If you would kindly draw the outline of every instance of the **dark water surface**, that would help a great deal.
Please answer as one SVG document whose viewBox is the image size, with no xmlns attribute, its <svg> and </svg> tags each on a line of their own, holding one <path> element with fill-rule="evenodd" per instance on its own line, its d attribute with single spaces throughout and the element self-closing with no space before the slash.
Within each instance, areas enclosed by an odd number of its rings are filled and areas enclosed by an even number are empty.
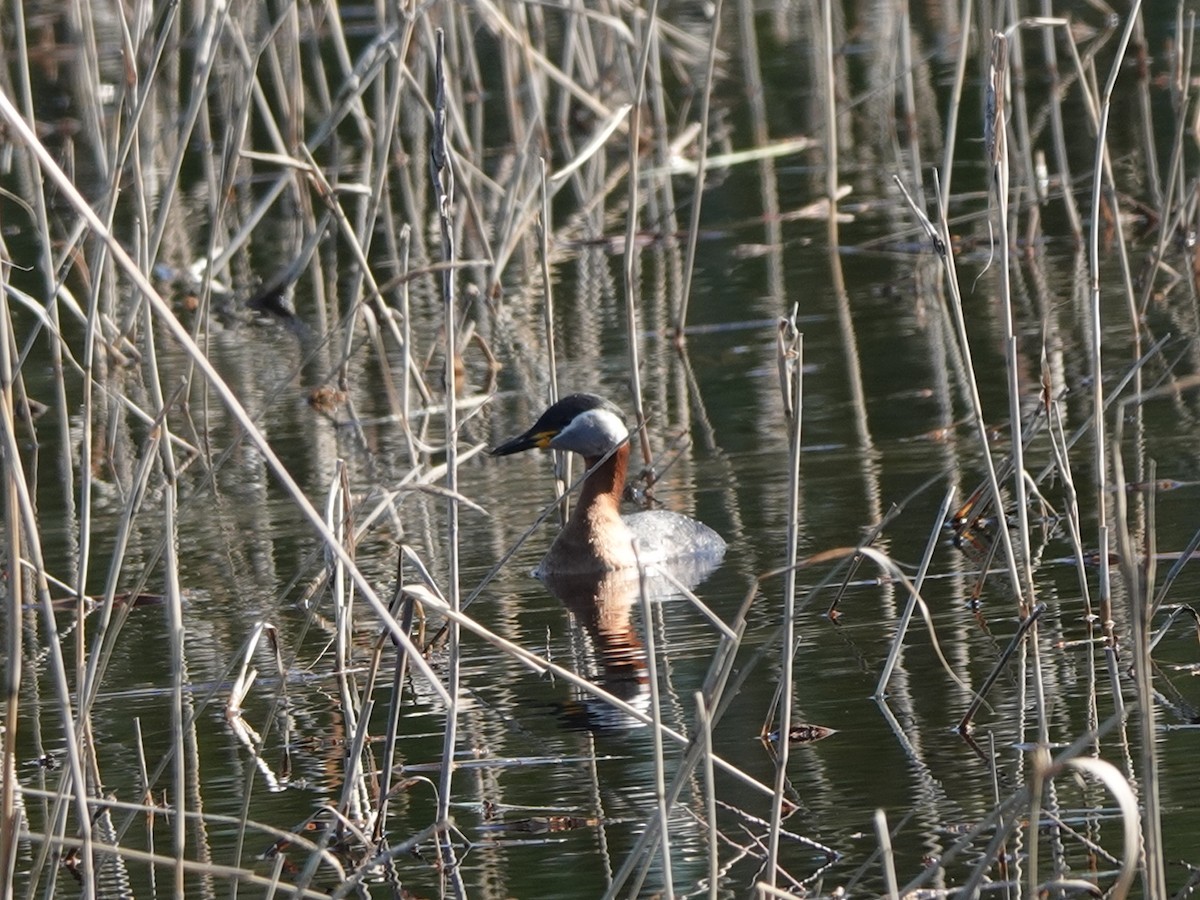
<svg viewBox="0 0 1200 900">
<path fill-rule="evenodd" d="M 846 4 L 848 84 L 842 171 L 852 215 L 832 250 L 825 220 L 768 215 L 764 189 L 785 214 L 820 199 L 825 171 L 818 148 L 710 175 L 684 349 L 666 336 L 678 291 L 681 246 L 652 240 L 640 254 L 642 382 L 653 450 L 677 457 L 653 492 L 662 505 L 701 518 L 729 540 L 725 562 L 696 592 L 721 621 L 732 623 L 757 577 L 787 561 L 788 443 L 776 361 L 777 320 L 794 310 L 803 338 L 803 431 L 799 489 L 800 557 L 854 545 L 897 503 L 904 507 L 875 544 L 913 575 L 950 485 L 961 502 L 985 477 L 937 268 L 891 178 L 912 179 L 906 152 L 875 109 L 893 110 L 895 83 L 876 70 L 893 4 Z M 184 597 L 186 713 L 196 717 L 186 765 L 199 776 L 188 808 L 287 831 L 343 796 L 348 729 L 335 664 L 334 606 L 328 591 L 304 595 L 325 565 L 320 542 L 219 403 L 196 386 L 171 427 L 185 440 L 206 443 L 217 461 L 179 474 L 178 571 Z M 886 813 L 902 886 L 1027 782 L 1037 734 L 1029 643 L 1003 671 L 967 740 L 953 730 L 973 699 L 940 665 L 923 623 L 914 619 L 885 703 L 872 699 L 907 596 L 867 560 L 854 572 L 835 621 L 825 614 L 842 579 L 814 594 L 830 563 L 800 571 L 793 720 L 836 730 L 827 740 L 793 747 L 788 772 L 791 813 L 780 865 L 810 893 L 885 891 L 873 815 Z M 655 814 L 654 731 L 475 635 L 465 632 L 453 820 L 470 846 L 460 861 L 470 897 L 600 897 Z M 312 352 L 322 327 L 314 282 L 301 278 L 292 301 L 304 332 L 268 316 L 206 321 L 207 351 L 302 488 L 319 508 L 343 471 L 360 523 L 388 489 L 405 491 L 356 544 L 355 559 L 386 600 L 395 582 L 398 540 L 410 544 L 440 586 L 449 577 L 445 497 L 404 483 L 411 466 L 404 428 L 387 414 L 376 355 L 360 347 L 349 363 L 350 407 L 325 417 L 305 397 L 332 370 L 341 335 Z M 489 631 L 587 677 L 648 712 L 647 645 L 653 642 L 663 724 L 689 738 L 720 633 L 685 597 L 567 605 L 529 574 L 554 536 L 553 516 L 485 586 L 468 611 Z M 1036 242 L 1014 267 L 1021 409 L 1030 416 L 1039 398 L 1044 345 L 1070 434 L 1091 415 L 1086 267 L 1053 203 Z M 104 795 L 129 804 L 144 800 L 140 755 L 151 770 L 178 745 L 168 713 L 172 666 L 163 606 L 132 608 L 116 636 L 90 720 Z M 1114 712 L 1104 643 L 1092 643 L 1063 525 L 1045 533 L 1035 524 L 1035 584 L 1043 612 L 1036 642 L 1052 745 L 1068 745 Z M 554 264 L 560 389 L 598 391 L 631 410 L 621 254 L 604 245 L 561 243 Z M 492 395 L 462 427 L 460 452 L 523 432 L 548 396 L 538 272 L 534 256 L 507 271 L 501 297 L 474 300 L 465 311 L 503 366 Z M 1195 628 L 1178 621 L 1154 651 L 1164 851 L 1172 891 L 1200 861 Z M 478 452 L 460 466 L 460 585 L 469 595 L 554 497 L 549 457 L 538 453 L 496 460 Z M 964 683 L 978 689 L 1016 632 L 1019 614 L 1003 571 L 988 579 L 976 604 L 969 603 L 978 565 L 941 532 L 924 592 L 943 654 Z M 774 783 L 773 751 L 759 737 L 779 680 L 783 579 L 766 580 L 749 608 L 731 701 L 713 734 L 716 753 L 764 785 Z M 997 460 L 1010 448 L 1002 318 L 983 196 L 966 194 L 951 208 L 974 365 Z M 1181 486 L 1156 497 L 1155 534 L 1159 552 L 1181 551 L 1197 528 L 1200 424 L 1194 390 L 1148 402 L 1128 444 Z M 756 13 L 770 138 L 814 135 L 822 125 L 811 3 Z M 410 676 L 396 752 L 406 780 L 390 801 L 388 834 L 396 845 L 433 823 L 444 720 L 442 705 L 420 675 Z M 53 792 L 60 781 L 64 739 L 37 618 L 29 613 L 18 742 L 21 785 Z M 134 422 L 97 455 L 88 589 L 101 594 L 150 428 Z M 1117 864 L 1084 841 L 1120 850 L 1115 803 L 1096 782 L 1057 780 L 1057 812 L 1075 837 L 1056 833 L 1069 869 L 1108 886 Z M 762 875 L 760 837 L 771 804 L 728 774 L 717 774 L 722 896 L 747 896 Z M 37 433 L 38 498 L 47 571 L 67 581 L 78 563 L 79 520 L 56 475 L 63 433 L 46 424 Z M 1185 280 L 1159 296 L 1141 319 L 1153 339 L 1174 335 L 1146 382 L 1194 372 L 1198 326 L 1190 257 L 1171 245 Z M 918 127 L 940 137 L 957 40 L 940 4 L 913 4 L 924 106 Z M 677 895 L 706 895 L 709 857 L 703 777 L 691 776 L 671 817 L 671 881 Z M 726 4 L 717 108 L 735 149 L 753 145 L 737 10 Z M 161 593 L 164 522 L 154 490 L 133 519 L 118 589 Z M 1112 244 L 1102 266 L 1105 380 L 1114 387 L 1136 357 Z M 275 626 L 287 675 L 281 683 L 265 644 L 253 656 L 260 675 L 244 703 L 243 719 L 263 740 L 255 758 L 224 710 L 247 641 L 263 621 Z M 254 831 L 239 851 L 237 825 L 214 819 L 186 847 L 190 857 L 271 874 L 270 837 Z M 1111 141 L 1123 190 L 1148 203 L 1132 77 L 1121 82 Z M 432 896 L 447 890 L 428 839 L 370 887 L 371 896 Z M 413 329 L 438 368 L 440 306 L 431 281 L 413 287 Z M 1087 550 L 1098 546 L 1090 437 L 1072 451 Z M 251 248 L 260 261 L 297 252 L 286 209 L 273 207 Z M 125 844 L 169 852 L 170 821 L 117 812 Z M 1165 77 L 1176 12 L 1156 3 L 1146 11 L 1154 75 Z M 961 135 L 955 193 L 986 188 L 978 128 Z M 386 641 L 367 754 L 382 759 L 393 649 Z M 366 606 L 357 609 L 351 661 L 361 679 L 380 634 Z M 1139 739 L 1134 725 L 1101 739 L 1097 755 L 1130 772 Z M 29 395 L 52 401 L 55 382 L 43 342 L 23 366 Z M 932 880 L 935 888 L 959 885 L 987 848 L 988 831 Z M 464 406 L 489 395 L 482 354 L 467 348 Z M 1156 134 L 1165 158 L 1175 127 L 1165 89 L 1155 88 Z M 134 896 L 170 895 L 170 878 L 130 866 Z M 1087 172 L 1095 143 L 1082 125 L 1069 141 L 1077 176 Z M 172 386 L 186 374 L 187 359 L 167 340 L 158 363 Z M 1026 468 L 1035 475 L 1054 458 L 1044 431 L 1028 446 Z M 53 800 L 26 796 L 30 831 L 46 831 Z M 39 845 L 23 844 L 16 884 L 28 891 Z M 1188 565 L 1167 600 L 1188 603 L 1200 583 Z M 114 369 L 110 392 L 143 396 L 139 376 Z M 227 885 L 193 877 L 186 896 L 229 896 Z M 1010 877 L 1027 878 L 1028 846 L 1009 845 Z M 664 895 L 665 869 L 655 859 L 640 894 Z M 625 218 L 612 212 L 588 221 L 615 241 Z M 678 24 L 707 39 L 707 23 L 693 10 L 677 10 Z M 1113 585 L 1118 630 L 1129 634 L 1123 585 Z M 1054 8 L 1095 26 L 1098 15 L 1083 3 Z M 57 618 L 68 658 L 75 653 L 72 615 Z M 967 108 L 981 105 L 980 78 L 968 74 Z M 555 209 L 565 222 L 581 198 L 562 193 Z M 249 293 L 255 261 L 241 261 L 239 292 Z M 1063 509 L 1062 485 L 1046 482 L 1046 500 Z M 4 235 L 14 253 L 30 237 L 11 227 Z M 1130 703 L 1127 655 L 1114 666 Z M 1189 143 L 1183 178 L 1195 182 L 1195 147 Z M 940 161 L 940 141 L 926 148 L 925 171 Z M 82 409 L 72 409 L 69 440 L 78 442 Z M 77 884 L 60 873 L 56 895 L 72 896 Z M 678 746 L 666 749 L 668 782 L 680 759 Z M 433 415 L 428 441 L 441 442 L 442 415 Z M 677 178 L 676 199 L 690 198 L 691 179 Z M 34 320 L 18 312 L 17 345 Z M 1157 234 L 1135 244 L 1139 266 Z M 442 648 L 428 659 L 438 673 L 448 665 Z M 1097 57 L 1101 80 L 1111 64 L 1111 48 Z M 834 289 L 834 266 L 845 272 L 845 295 Z M 197 320 L 174 295 L 186 325 Z"/>
</svg>

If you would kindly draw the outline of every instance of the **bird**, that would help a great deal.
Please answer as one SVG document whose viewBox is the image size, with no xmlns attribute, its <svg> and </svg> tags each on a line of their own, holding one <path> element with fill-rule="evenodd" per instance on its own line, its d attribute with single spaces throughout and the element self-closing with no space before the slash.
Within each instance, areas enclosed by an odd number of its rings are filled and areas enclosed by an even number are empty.
<svg viewBox="0 0 1200 900">
<path fill-rule="evenodd" d="M 620 407 L 593 393 L 574 393 L 552 404 L 527 431 L 491 449 L 491 456 L 505 456 L 536 448 L 575 452 L 582 456 L 589 471 L 569 520 L 557 536 L 534 574 L 541 578 L 556 576 L 630 570 L 649 564 L 701 566 L 706 574 L 722 560 L 726 547 L 724 539 L 711 528 L 687 516 L 664 510 L 651 510 L 621 516 L 620 503 L 630 455 L 629 434 Z"/>
</svg>

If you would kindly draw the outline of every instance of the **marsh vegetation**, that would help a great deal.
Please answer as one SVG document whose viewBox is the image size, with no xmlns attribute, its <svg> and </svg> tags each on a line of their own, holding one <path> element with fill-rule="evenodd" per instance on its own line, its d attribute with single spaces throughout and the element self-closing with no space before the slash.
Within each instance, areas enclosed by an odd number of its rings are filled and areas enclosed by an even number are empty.
<svg viewBox="0 0 1200 900">
<path fill-rule="evenodd" d="M 674 896 L 1187 896 L 1200 878 L 1195 607 L 1200 428 L 1200 123 L 1190 3 L 1012 2 L 342 3 L 333 0 L 5 1 L 0 3 L 0 444 L 5 552 L 0 895 L 17 897 Z M 494 461 L 484 452 L 525 429 L 552 398 L 582 389 L 616 400 L 632 426 L 629 504 L 685 511 L 720 531 L 730 547 L 716 572 L 539 581 L 531 576 L 582 473 L 541 453 Z"/>
</svg>

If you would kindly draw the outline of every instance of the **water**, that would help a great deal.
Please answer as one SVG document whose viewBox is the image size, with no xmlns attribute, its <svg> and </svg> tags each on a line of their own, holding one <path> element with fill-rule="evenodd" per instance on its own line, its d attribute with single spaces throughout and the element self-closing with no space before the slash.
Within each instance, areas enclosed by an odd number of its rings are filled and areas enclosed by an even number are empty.
<svg viewBox="0 0 1200 900">
<path fill-rule="evenodd" d="M 680 247 L 650 240 L 640 256 L 642 377 L 651 446 L 675 460 L 654 490 L 656 501 L 712 525 L 730 543 L 724 564 L 695 589 L 715 617 L 730 624 L 759 576 L 787 560 L 788 448 L 776 362 L 777 319 L 795 308 L 803 340 L 803 438 L 799 491 L 800 557 L 853 546 L 897 503 L 904 507 L 875 545 L 913 574 L 932 533 L 938 542 L 923 596 L 957 685 L 938 660 L 923 622 L 915 618 L 884 704 L 872 699 L 907 595 L 868 561 L 856 570 L 832 620 L 825 614 L 842 579 L 814 594 L 830 563 L 800 571 L 793 720 L 836 730 L 827 740 L 793 747 L 788 774 L 791 801 L 780 866 L 811 892 L 883 892 L 873 814 L 887 814 L 901 885 L 917 875 L 1027 782 L 1037 732 L 1029 644 L 1003 670 L 967 739 L 954 730 L 1016 631 L 1018 614 L 1003 573 L 990 577 L 972 604 L 976 565 L 939 530 L 938 507 L 952 484 L 960 501 L 985 478 L 951 331 L 936 288 L 940 275 L 889 179 L 907 171 L 873 116 L 892 86 L 867 91 L 882 37 L 868 29 L 848 48 L 852 94 L 867 98 L 847 112 L 843 172 L 854 188 L 836 256 L 822 220 L 764 217 L 764 189 L 786 214 L 817 199 L 823 175 L 817 150 L 711 176 L 684 351 L 665 336 L 678 289 Z M 212 464 L 180 450 L 179 575 L 185 601 L 184 740 L 173 733 L 167 611 L 154 603 L 131 608 L 105 648 L 92 647 L 95 616 L 84 624 L 87 654 L 106 653 L 107 669 L 90 717 L 103 795 L 128 804 L 143 801 L 143 777 L 183 745 L 193 788 L 186 804 L 212 818 L 188 834 L 187 857 L 272 874 L 274 838 L 342 799 L 350 734 L 335 666 L 335 615 L 328 592 L 306 593 L 325 566 L 319 541 L 218 401 L 195 387 L 171 417 L 175 435 L 212 452 Z M 452 816 L 463 839 L 461 874 L 470 896 L 592 897 L 601 895 L 655 816 L 654 732 L 566 680 L 466 632 Z M 389 417 L 377 355 L 359 346 L 345 376 L 361 429 L 350 428 L 348 406 L 326 416 L 306 401 L 339 365 L 340 338 L 320 344 L 322 295 L 351 280 L 349 254 L 323 245 L 321 275 L 300 279 L 293 302 L 304 330 L 268 316 L 207 323 L 208 353 L 318 508 L 343 471 L 359 524 L 389 489 L 402 493 L 354 546 L 355 561 L 388 600 L 401 541 L 446 585 L 446 499 L 403 481 L 412 468 L 404 429 Z M 601 684 L 641 714 L 651 710 L 651 644 L 663 725 L 688 739 L 696 733 L 695 693 L 705 685 L 721 633 L 683 596 L 566 603 L 530 574 L 554 535 L 553 516 L 481 590 L 468 611 L 484 629 Z M 1022 410 L 1030 416 L 1039 396 L 1042 340 L 1062 385 L 1068 434 L 1090 416 L 1086 269 L 1067 238 L 1060 208 L 1048 206 L 1046 235 L 1015 270 Z M 1035 522 L 1038 656 L 1052 744 L 1067 745 L 1114 712 L 1103 646 L 1088 646 L 1078 575 L 1061 528 L 1044 537 Z M 561 242 L 554 263 L 560 389 L 598 391 L 629 409 L 629 359 L 620 256 L 599 243 Z M 138 462 L 153 449 L 147 423 L 116 413 L 98 418 L 88 589 L 101 594 L 127 509 L 134 510 L 119 589 L 163 592 L 162 491 L 133 489 Z M 544 403 L 547 378 L 534 257 L 506 272 L 503 297 L 463 308 L 502 365 L 494 396 L 463 424 L 461 447 L 491 446 L 527 427 Z M 460 469 L 460 585 L 471 594 L 554 497 L 548 456 L 534 453 L 497 461 L 476 453 Z M 1174 623 L 1154 652 L 1165 860 L 1199 864 L 1200 829 L 1191 795 L 1199 769 L 1190 743 L 1200 692 L 1191 682 L 1196 645 L 1187 619 Z M 722 759 L 765 786 L 774 781 L 773 748 L 760 739 L 779 677 L 783 580 L 771 578 L 755 594 L 713 748 Z M 1180 551 L 1194 532 L 1197 418 L 1194 390 L 1146 402 L 1140 431 L 1127 415 L 1127 444 L 1183 485 L 1156 498 L 1154 534 L 1160 551 Z M 955 226 L 972 354 L 997 458 L 1009 447 L 1003 332 L 986 222 L 977 216 Z M 396 750 L 400 784 L 389 801 L 388 835 L 394 847 L 433 823 L 444 722 L 441 705 L 421 676 L 409 676 Z M 813 133 L 820 120 L 813 45 L 802 15 L 757 16 L 771 136 Z M 16 762 L 24 789 L 54 791 L 66 760 L 44 630 L 28 612 Z M 718 770 L 721 896 L 747 896 L 762 873 L 759 847 L 769 799 Z M 23 447 L 36 478 L 47 571 L 68 582 L 79 561 L 77 512 L 57 477 L 63 434 L 50 423 Z M 689 775 L 671 817 L 671 880 L 677 894 L 705 894 L 708 860 L 704 779 Z M 1146 380 L 1191 372 L 1196 343 L 1194 288 L 1188 281 L 1159 296 L 1145 314 L 1146 340 L 1175 334 Z M 1058 812 L 1074 831 L 1119 854 L 1114 802 L 1096 783 L 1057 779 Z M 1105 253 L 1103 343 L 1110 390 L 1132 362 L 1131 331 L 1112 250 Z M 389 896 L 396 881 L 415 896 L 446 891 L 429 840 L 370 876 L 372 896 Z M 429 281 L 413 285 L 413 326 L 429 384 L 440 390 L 439 305 Z M 259 676 L 243 703 L 241 736 L 225 705 L 250 638 L 264 621 L 278 634 L 283 677 L 266 642 L 250 654 Z M 1141 147 L 1131 84 L 1122 83 L 1112 145 L 1134 191 Z M 367 751 L 370 791 L 379 782 L 394 650 L 385 640 Z M 172 820 L 114 810 L 123 845 L 169 851 Z M 288 204 L 273 208 L 252 247 L 257 258 L 277 261 L 297 253 Z M 1096 546 L 1094 474 L 1088 436 L 1072 454 L 1088 549 Z M 751 144 L 743 83 L 731 74 L 716 93 L 735 148 Z M 352 685 L 358 691 L 381 634 L 372 613 L 356 601 Z M 1107 885 L 1117 863 L 1060 832 L 1064 858 L 1078 875 L 1094 865 Z M 1139 770 L 1136 728 L 1104 736 L 1099 755 L 1122 769 Z M 49 401 L 56 393 L 43 339 L 23 369 L 30 395 Z M 985 831 L 933 880 L 946 888 L 963 882 L 988 845 Z M 464 402 L 489 394 L 485 352 L 466 346 Z M 954 55 L 935 50 L 920 73 L 941 110 Z M 134 895 L 170 892 L 171 872 L 128 863 Z M 112 370 L 110 390 L 150 406 L 137 368 Z M 984 187 L 977 146 L 966 143 L 955 191 Z M 160 368 L 169 387 L 187 375 L 187 360 L 162 337 Z M 624 216 L 595 214 L 580 230 L 591 238 L 622 234 Z M 744 50 L 727 9 L 724 68 L 740 73 Z M 1053 458 L 1044 432 L 1030 444 L 1026 468 L 1035 474 Z M 52 801 L 28 795 L 30 830 L 46 831 Z M 226 894 L 224 881 L 188 874 L 186 895 Z M 952 44 L 930 11 L 918 26 L 928 47 Z M 1184 567 L 1167 600 L 1182 602 L 1196 590 L 1196 574 Z M 27 889 L 39 846 L 23 844 L 16 884 Z M 665 891 L 663 860 L 651 860 L 641 894 Z M 79 629 L 65 610 L 56 621 L 70 662 Z M 1027 843 L 1009 845 L 1010 877 L 1026 878 Z M 1147 23 L 1158 48 L 1175 17 L 1157 8 Z M 1076 174 L 1087 170 L 1092 141 L 1071 140 Z M 186 260 L 198 235 L 182 233 L 164 255 Z M 152 790 L 156 802 L 175 803 L 169 768 Z M 1121 634 L 1130 634 L 1120 583 L 1113 606 Z M 67 412 L 70 441 L 81 439 L 80 405 Z M 665 780 L 676 773 L 681 750 L 667 742 Z M 950 213 L 980 212 L 983 200 L 965 195 Z M 562 193 L 555 214 L 566 222 L 578 200 Z M 1129 655 L 1115 666 L 1130 703 Z M 425 441 L 441 441 L 442 417 L 432 415 Z M 1062 487 L 1047 482 L 1047 501 L 1062 510 Z M 58 895 L 71 896 L 76 884 L 59 870 Z M 835 263 L 845 272 L 844 298 L 832 288 Z M 380 282 L 395 269 L 377 245 Z M 238 817 L 256 822 L 240 848 Z M 1171 123 L 1162 108 L 1161 146 L 1169 146 Z M 183 212 L 199 222 L 207 210 L 199 200 Z M 1041 873 L 1055 844 L 1043 835 Z M 18 313 L 18 344 L 33 321 Z M 1188 876 L 1171 863 L 1172 891 Z M 444 649 L 428 659 L 444 675 Z M 390 376 L 403 377 L 393 349 Z M 326 869 L 314 884 L 337 884 Z"/>
</svg>

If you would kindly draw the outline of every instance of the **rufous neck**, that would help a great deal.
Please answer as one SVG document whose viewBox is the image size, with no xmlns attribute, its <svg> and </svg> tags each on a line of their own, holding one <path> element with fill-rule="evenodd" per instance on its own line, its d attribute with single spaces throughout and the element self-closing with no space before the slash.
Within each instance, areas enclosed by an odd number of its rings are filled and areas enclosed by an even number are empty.
<svg viewBox="0 0 1200 900">
<path fill-rule="evenodd" d="M 612 503 L 615 508 L 619 506 L 627 472 L 630 450 L 628 442 L 623 443 L 588 476 L 583 485 L 577 508 L 586 509 L 597 503 Z M 602 457 L 585 459 L 585 463 L 591 470 Z"/>
</svg>

